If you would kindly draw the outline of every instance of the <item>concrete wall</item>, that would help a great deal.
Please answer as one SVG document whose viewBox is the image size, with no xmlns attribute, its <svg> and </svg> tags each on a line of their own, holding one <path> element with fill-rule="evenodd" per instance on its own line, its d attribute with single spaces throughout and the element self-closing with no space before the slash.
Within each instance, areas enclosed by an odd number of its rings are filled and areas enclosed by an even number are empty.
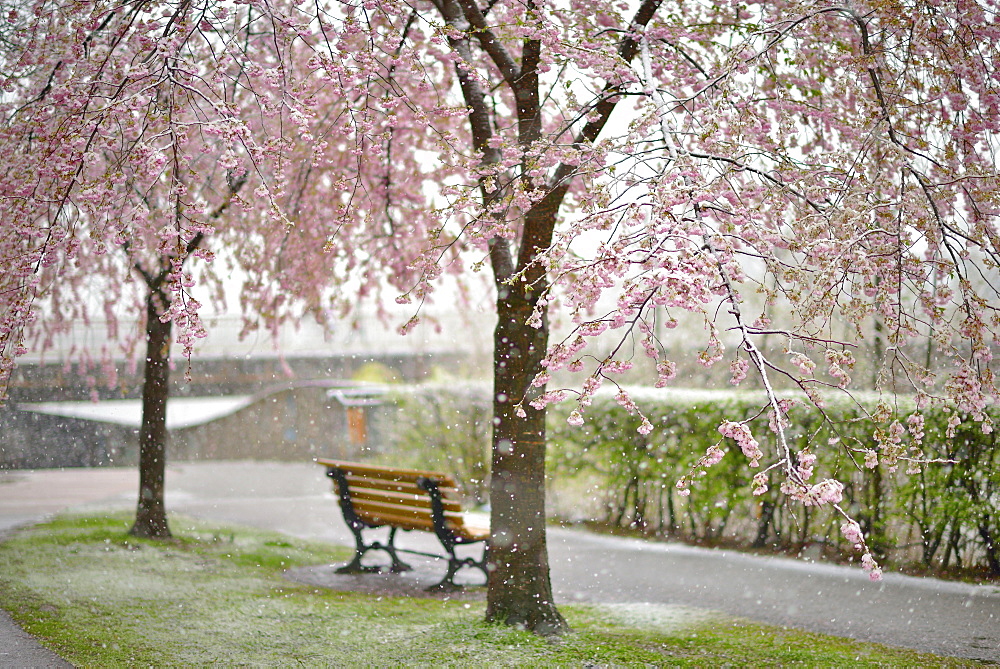
<svg viewBox="0 0 1000 669">
<path fill-rule="evenodd" d="M 425 380 L 436 366 L 458 373 L 476 363 L 463 354 L 429 354 L 366 355 L 339 355 L 278 358 L 274 357 L 246 358 L 194 358 L 191 363 L 191 380 L 185 380 L 186 360 L 174 360 L 175 367 L 171 374 L 171 397 L 247 394 L 251 394 L 276 384 L 321 379 L 350 379 L 367 364 L 376 363 L 395 372 L 401 381 L 415 383 Z M 109 385 L 98 369 L 58 363 L 21 363 L 14 370 L 8 390 L 11 402 L 80 401 L 94 399 L 132 399 L 141 397 L 142 381 L 142 367 L 129 375 L 125 363 L 118 363 L 115 383 Z"/>
<path fill-rule="evenodd" d="M 235 413 L 205 424 L 171 432 L 170 457 L 175 460 L 236 459 L 292 461 L 308 461 L 315 457 L 356 458 L 368 451 L 379 451 L 383 445 L 384 425 L 393 408 L 389 406 L 347 407 L 327 395 L 330 386 L 319 383 L 286 388 L 267 393 L 245 408 Z M 366 427 L 362 440 L 348 428 L 348 412 L 361 413 Z"/>
<path fill-rule="evenodd" d="M 344 387 L 345 383 L 325 380 L 274 387 L 257 395 L 252 403 L 233 413 L 203 424 L 169 432 L 168 461 L 226 459 L 308 461 L 315 457 L 354 458 L 382 449 L 386 423 L 394 409 L 391 405 L 347 407 L 327 393 L 332 389 Z M 6 406 L 0 414 L 0 469 L 94 466 L 128 466 L 138 464 L 138 429 L 129 426 L 21 411 Z M 349 424 L 349 413 L 354 415 L 354 430 Z"/>
<path fill-rule="evenodd" d="M 326 398 L 326 388 L 337 379 L 348 379 L 369 363 L 377 363 L 407 382 L 423 381 L 437 366 L 458 373 L 471 363 L 462 354 L 339 355 L 291 358 L 201 359 L 192 360 L 191 381 L 184 381 L 184 361 L 172 373 L 171 397 L 227 396 L 259 393 L 280 384 L 285 389 L 240 413 L 211 424 L 174 432 L 168 453 L 172 459 L 207 458 L 296 459 L 321 455 L 345 457 L 362 447 L 377 448 L 381 433 L 375 409 L 364 409 L 369 432 L 365 445 L 350 443 L 345 407 Z M 120 370 L 116 386 L 94 385 L 93 371 L 55 363 L 18 365 L 9 388 L 10 399 L 0 407 L 0 469 L 120 465 L 137 464 L 138 430 L 134 427 L 18 411 L 18 402 L 80 401 L 140 398 L 142 377 Z"/>
<path fill-rule="evenodd" d="M 127 426 L 21 411 L 9 407 L 0 407 L 0 469 L 29 469 L 63 467 L 92 467 L 137 464 L 138 434 L 136 429 Z"/>
</svg>

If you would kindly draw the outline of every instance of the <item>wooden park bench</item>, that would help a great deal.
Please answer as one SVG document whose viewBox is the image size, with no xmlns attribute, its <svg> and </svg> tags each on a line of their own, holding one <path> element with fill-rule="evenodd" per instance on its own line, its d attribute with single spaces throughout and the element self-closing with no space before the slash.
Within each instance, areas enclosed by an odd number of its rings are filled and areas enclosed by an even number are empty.
<svg viewBox="0 0 1000 669">
<path fill-rule="evenodd" d="M 356 551 L 351 562 L 338 569 L 337 573 L 359 573 L 381 571 L 380 567 L 362 566 L 362 557 L 370 550 L 383 550 L 389 554 L 391 561 L 390 571 L 394 573 L 407 571 L 413 568 L 398 557 L 400 552 L 448 560 L 448 570 L 442 581 L 429 589 L 454 589 L 454 576 L 463 567 L 475 567 L 487 574 L 485 548 L 482 559 L 460 558 L 455 553 L 456 546 L 488 541 L 490 534 L 488 523 L 476 523 L 463 513 L 457 481 L 450 475 L 442 473 L 323 459 L 316 459 L 317 464 L 326 467 L 328 476 L 332 479 L 345 521 L 355 537 Z M 447 555 L 434 554 L 395 547 L 395 538 L 398 530 L 418 530 L 434 532 Z M 386 544 L 376 540 L 366 543 L 363 534 L 366 529 L 390 527 Z"/>
</svg>

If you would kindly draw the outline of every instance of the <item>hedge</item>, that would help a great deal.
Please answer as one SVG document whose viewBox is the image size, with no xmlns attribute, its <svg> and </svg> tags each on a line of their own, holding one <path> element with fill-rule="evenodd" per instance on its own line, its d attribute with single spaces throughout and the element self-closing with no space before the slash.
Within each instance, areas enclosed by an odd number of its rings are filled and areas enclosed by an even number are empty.
<svg viewBox="0 0 1000 669">
<path fill-rule="evenodd" d="M 774 436 L 760 410 L 766 399 L 758 392 L 633 388 L 628 391 L 655 428 L 647 435 L 639 434 L 640 418 L 627 412 L 610 394 L 595 396 L 580 428 L 566 423 L 572 402 L 549 406 L 549 471 L 555 511 L 564 516 L 686 541 L 795 552 L 810 548 L 831 557 L 851 556 L 851 548 L 838 531 L 843 520 L 827 506 L 807 507 L 787 499 L 780 491 L 780 473 L 772 471 L 770 489 L 759 497 L 752 494 L 751 479 L 756 472 L 733 442 L 721 442 L 726 455 L 691 485 L 689 497 L 679 494 L 676 483 L 708 448 L 720 442 L 719 425 L 725 420 L 747 420 L 766 455 L 775 451 Z M 981 425 L 964 416 L 950 440 L 946 436 L 953 413 L 943 408 L 924 409 L 923 457 L 951 461 L 913 467 L 901 460 L 894 468 L 884 462 L 873 470 L 864 467 L 864 458 L 846 448 L 874 448 L 876 431 L 885 438 L 896 419 L 902 424 L 915 408 L 905 397 L 878 412 L 878 397 L 862 394 L 827 398 L 824 415 L 803 403 L 788 412 L 790 446 L 796 451 L 809 447 L 818 456 L 813 481 L 831 477 L 845 483 L 845 508 L 859 521 L 876 556 L 887 565 L 918 564 L 930 572 L 957 568 L 981 570 L 1000 577 L 1000 451 L 995 433 L 984 433 Z M 393 452 L 412 463 L 448 469 L 468 482 L 473 498 L 484 501 L 489 458 L 490 389 L 486 384 L 417 387 L 398 393 L 399 417 Z M 994 422 L 1000 424 L 1000 412 L 991 411 Z M 881 423 L 868 418 L 880 413 Z"/>
</svg>

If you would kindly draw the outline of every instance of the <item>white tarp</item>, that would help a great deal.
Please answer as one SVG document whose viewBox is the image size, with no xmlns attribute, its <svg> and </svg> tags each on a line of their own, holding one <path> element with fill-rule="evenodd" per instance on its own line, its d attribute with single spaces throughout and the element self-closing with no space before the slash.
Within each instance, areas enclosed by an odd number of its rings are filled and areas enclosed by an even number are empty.
<svg viewBox="0 0 1000 669">
<path fill-rule="evenodd" d="M 31 412 L 110 423 L 138 428 L 141 426 L 141 400 L 108 400 L 95 402 L 84 401 L 62 402 L 18 403 L 17 409 Z M 174 430 L 207 423 L 235 412 L 251 403 L 254 398 L 249 395 L 220 397 L 190 397 L 169 399 L 167 405 L 167 430 Z"/>
</svg>

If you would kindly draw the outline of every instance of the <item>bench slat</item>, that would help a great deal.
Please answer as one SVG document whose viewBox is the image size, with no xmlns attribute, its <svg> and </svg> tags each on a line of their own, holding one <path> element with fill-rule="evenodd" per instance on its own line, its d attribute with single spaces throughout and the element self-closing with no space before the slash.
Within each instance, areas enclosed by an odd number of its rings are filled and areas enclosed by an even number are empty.
<svg viewBox="0 0 1000 669">
<path fill-rule="evenodd" d="M 374 526 L 386 525 L 399 527 L 403 529 L 434 532 L 433 522 L 429 519 L 424 519 L 392 514 L 383 512 L 371 513 L 358 509 L 357 514 L 361 520 Z M 474 541 L 481 541 L 489 539 L 490 533 L 489 528 L 479 527 L 470 527 L 462 524 L 462 519 L 449 517 L 447 521 L 448 528 L 457 535 L 467 540 Z"/>
<path fill-rule="evenodd" d="M 431 500 L 425 491 L 423 495 L 404 493 L 396 493 L 355 487 L 351 486 L 351 500 L 365 500 L 389 503 L 415 507 L 426 510 L 430 514 Z M 449 500 L 442 500 L 445 512 L 461 513 L 462 509 L 460 502 Z"/>
<path fill-rule="evenodd" d="M 358 476 L 346 476 L 350 490 L 363 489 L 372 489 L 390 492 L 405 493 L 423 496 L 428 496 L 427 491 L 414 483 L 389 481 Z M 459 490 L 455 488 L 438 486 L 443 497 L 451 499 L 461 499 Z"/>
<path fill-rule="evenodd" d="M 395 514 L 383 509 L 372 509 L 356 508 L 355 511 L 360 519 L 372 525 L 390 525 L 407 530 L 423 530 L 429 532 L 434 532 L 434 521 L 429 517 L 416 516 L 405 513 Z M 463 526 L 461 517 L 454 518 L 450 517 L 446 521 L 449 530 L 467 539 L 488 539 L 490 535 L 489 531 L 481 528 L 471 528 Z"/>
<path fill-rule="evenodd" d="M 363 512 L 375 514 L 382 513 L 389 513 L 398 516 L 417 518 L 423 518 L 432 519 L 431 509 L 411 506 L 407 506 L 383 501 L 359 500 L 352 498 L 352 503 L 355 511 L 359 513 Z M 462 522 L 462 517 L 460 513 L 446 513 L 445 516 L 449 521 L 456 520 L 460 523 Z"/>
<path fill-rule="evenodd" d="M 398 494 L 425 495 L 426 491 L 413 483 L 407 483 L 393 482 L 375 479 L 370 479 L 354 476 L 347 476 L 346 479 L 350 490 L 366 489 L 384 491 L 391 494 Z"/>
<path fill-rule="evenodd" d="M 416 518 L 403 515 L 398 515 L 381 512 L 366 512 L 360 509 L 356 509 L 356 513 L 359 519 L 368 524 L 375 527 L 386 525 L 408 530 L 419 530 L 433 532 L 434 530 L 433 522 L 430 518 L 424 519 Z"/>
<path fill-rule="evenodd" d="M 434 479 L 441 485 L 445 487 L 457 487 L 457 481 L 450 475 L 439 472 L 419 470 L 402 470 L 392 467 L 322 459 L 316 459 L 317 464 L 329 467 L 334 467 L 343 471 L 348 475 L 353 475 L 390 481 L 410 482 L 414 483 L 421 478 L 425 477 Z"/>
</svg>

